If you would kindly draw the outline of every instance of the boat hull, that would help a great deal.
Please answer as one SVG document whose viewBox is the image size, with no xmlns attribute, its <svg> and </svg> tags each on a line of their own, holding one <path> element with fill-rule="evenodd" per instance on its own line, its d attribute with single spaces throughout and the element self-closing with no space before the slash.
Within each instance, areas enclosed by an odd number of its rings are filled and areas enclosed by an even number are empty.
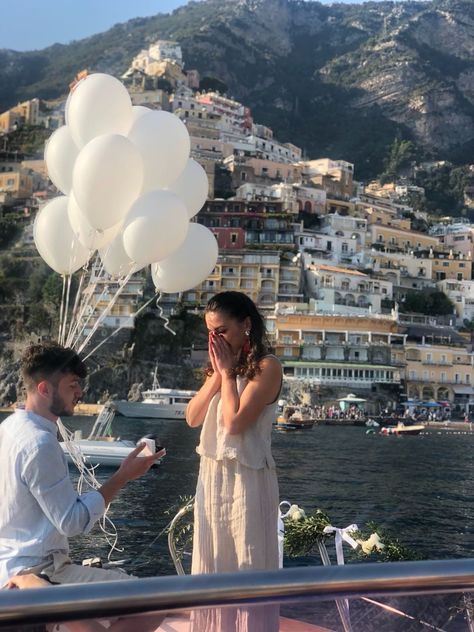
<svg viewBox="0 0 474 632">
<path fill-rule="evenodd" d="M 172 421 L 181 421 L 185 420 L 186 404 L 179 404 L 169 405 L 156 403 L 134 402 L 130 402 L 123 400 L 116 400 L 112 402 L 116 409 L 116 413 L 126 417 L 148 419 L 164 419 Z"/>
<path fill-rule="evenodd" d="M 400 435 L 398 436 L 407 435 L 418 435 L 425 429 L 425 425 L 413 425 L 415 426 L 391 427 L 384 427 L 380 432 L 384 435 Z"/>
<path fill-rule="evenodd" d="M 126 440 L 107 442 L 109 441 L 79 440 L 72 442 L 81 452 L 88 466 L 92 466 L 119 467 L 124 460 L 135 448 L 136 444 L 131 441 L 124 441 Z M 65 445 L 62 441 L 60 444 L 63 451 L 69 464 L 74 464 Z"/>
</svg>

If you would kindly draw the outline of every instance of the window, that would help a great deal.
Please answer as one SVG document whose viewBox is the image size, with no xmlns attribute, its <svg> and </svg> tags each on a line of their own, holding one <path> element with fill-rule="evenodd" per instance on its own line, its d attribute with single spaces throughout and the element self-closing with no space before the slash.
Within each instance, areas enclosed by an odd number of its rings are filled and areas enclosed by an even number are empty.
<svg viewBox="0 0 474 632">
<path fill-rule="evenodd" d="M 231 243 L 234 244 L 237 242 L 237 234 L 235 233 L 231 233 Z"/>
<path fill-rule="evenodd" d="M 348 251 L 348 244 L 345 242 L 342 243 L 342 248 L 341 248 L 343 253 L 347 253 Z"/>
<path fill-rule="evenodd" d="M 470 384 L 471 382 L 471 378 L 470 374 L 465 374 L 465 382 L 466 384 Z"/>
</svg>

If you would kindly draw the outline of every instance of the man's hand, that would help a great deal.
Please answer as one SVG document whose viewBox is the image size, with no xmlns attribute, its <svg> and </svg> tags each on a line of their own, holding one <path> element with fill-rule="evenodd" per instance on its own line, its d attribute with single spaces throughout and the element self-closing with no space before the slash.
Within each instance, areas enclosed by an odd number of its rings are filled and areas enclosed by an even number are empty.
<svg viewBox="0 0 474 632">
<path fill-rule="evenodd" d="M 154 463 L 166 454 L 166 450 L 163 449 L 150 456 L 139 456 L 146 445 L 145 443 L 140 443 L 123 461 L 117 473 L 117 474 L 125 479 L 125 483 L 132 480 L 139 478 L 147 472 L 152 467 Z"/>
<path fill-rule="evenodd" d="M 122 463 L 116 473 L 111 476 L 109 480 L 104 483 L 98 490 L 104 498 L 106 506 L 110 504 L 112 500 L 117 494 L 128 482 L 139 478 L 147 472 L 155 462 L 166 454 L 165 448 L 150 456 L 139 456 L 140 452 L 144 449 L 146 443 L 140 443 L 126 458 Z"/>
<path fill-rule="evenodd" d="M 50 583 L 32 573 L 22 575 L 18 575 L 11 577 L 3 587 L 5 589 L 18 589 L 37 588 L 50 586 Z"/>
</svg>

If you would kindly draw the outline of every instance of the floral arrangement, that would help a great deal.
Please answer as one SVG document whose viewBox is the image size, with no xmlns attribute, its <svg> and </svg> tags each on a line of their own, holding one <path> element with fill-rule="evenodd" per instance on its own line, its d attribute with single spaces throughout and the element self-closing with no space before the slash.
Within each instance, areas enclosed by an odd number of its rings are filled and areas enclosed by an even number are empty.
<svg viewBox="0 0 474 632">
<path fill-rule="evenodd" d="M 329 542 L 336 531 L 336 537 L 344 540 L 351 545 L 350 559 L 361 561 L 405 561 L 421 559 L 420 555 L 409 549 L 390 533 L 373 522 L 368 522 L 364 528 L 358 528 L 356 524 L 342 529 L 337 529 L 331 526 L 330 518 L 323 510 L 316 509 L 307 514 L 303 508 L 293 503 L 283 516 L 284 530 L 283 544 L 285 553 L 290 557 L 295 558 L 319 553 L 319 544 Z M 170 523 L 165 531 L 171 532 L 175 547 L 177 560 L 182 560 L 184 555 L 192 549 L 193 529 L 193 508 L 194 496 L 180 496 L 177 502 L 164 513 L 172 516 L 181 512 L 180 520 L 174 524 Z"/>
<path fill-rule="evenodd" d="M 320 509 L 316 509 L 307 515 L 305 511 L 296 505 L 292 505 L 284 517 L 284 550 L 289 557 L 299 557 L 317 553 L 319 543 L 326 542 L 332 535 L 332 531 L 338 531 L 331 526 L 331 522 L 328 515 Z M 404 561 L 420 559 L 419 555 L 409 549 L 387 531 L 381 528 L 373 522 L 368 522 L 365 528 L 360 529 L 355 525 L 351 525 L 354 529 L 341 529 L 343 539 L 350 543 L 352 547 L 352 558 L 367 561 Z"/>
</svg>

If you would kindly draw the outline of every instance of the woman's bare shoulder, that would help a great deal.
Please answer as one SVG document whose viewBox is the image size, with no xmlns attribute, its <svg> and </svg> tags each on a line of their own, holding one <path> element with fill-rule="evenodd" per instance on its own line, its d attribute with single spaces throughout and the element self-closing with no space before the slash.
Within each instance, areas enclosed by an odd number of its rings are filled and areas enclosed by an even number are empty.
<svg viewBox="0 0 474 632">
<path fill-rule="evenodd" d="M 259 364 L 262 371 L 276 371 L 281 372 L 282 368 L 281 362 L 277 357 L 271 354 L 268 354 L 261 359 Z"/>
</svg>

